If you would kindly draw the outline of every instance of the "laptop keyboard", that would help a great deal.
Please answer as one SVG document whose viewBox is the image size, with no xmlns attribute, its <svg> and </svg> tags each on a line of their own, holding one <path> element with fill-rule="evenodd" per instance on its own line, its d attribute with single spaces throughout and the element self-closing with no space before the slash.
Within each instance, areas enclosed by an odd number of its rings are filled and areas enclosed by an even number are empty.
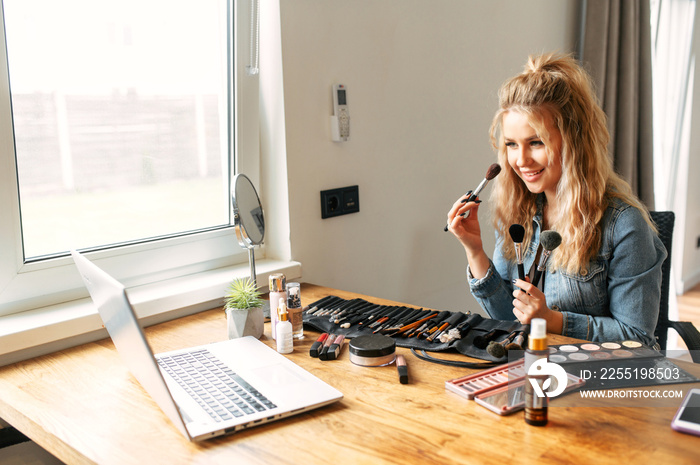
<svg viewBox="0 0 700 465">
<path fill-rule="evenodd" d="M 202 349 L 193 352 L 168 356 L 158 356 L 158 362 L 161 368 L 180 384 L 191 397 L 195 399 L 204 410 L 214 419 L 218 422 L 275 408 L 275 404 L 268 399 L 206 349 Z"/>
</svg>

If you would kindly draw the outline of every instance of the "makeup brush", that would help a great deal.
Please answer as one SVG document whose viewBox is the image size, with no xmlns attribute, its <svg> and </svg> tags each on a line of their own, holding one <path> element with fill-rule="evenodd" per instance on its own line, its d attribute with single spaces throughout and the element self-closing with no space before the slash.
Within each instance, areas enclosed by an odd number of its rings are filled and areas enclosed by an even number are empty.
<svg viewBox="0 0 700 465">
<path fill-rule="evenodd" d="M 507 352 L 504 346 L 508 342 L 508 338 L 504 341 L 500 342 L 493 341 L 489 342 L 489 344 L 486 348 L 486 352 L 494 358 L 501 358 L 505 356 Z"/>
<path fill-rule="evenodd" d="M 485 177 L 477 187 L 466 199 L 462 200 L 462 203 L 466 203 L 475 200 L 488 183 L 500 173 L 502 167 L 497 163 L 493 163 L 488 169 L 486 173 Z M 467 219 L 469 212 L 467 212 L 461 216 Z M 444 231 L 448 231 L 449 224 L 445 226 Z"/>
<path fill-rule="evenodd" d="M 440 335 L 440 342 L 447 343 L 457 339 L 461 339 L 465 335 L 466 335 L 471 328 L 472 325 L 469 323 L 470 319 L 466 319 L 453 328 L 450 328 L 447 332 Z"/>
<path fill-rule="evenodd" d="M 511 342 L 506 345 L 505 348 L 506 351 L 515 350 L 523 351 L 525 348 L 525 332 L 520 330 L 516 335 Z"/>
<path fill-rule="evenodd" d="M 505 346 L 511 342 L 511 336 L 515 335 L 509 335 L 506 339 L 500 342 L 493 341 L 489 342 L 486 350 L 489 354 L 495 358 L 499 359 L 503 357 L 507 354 L 507 349 L 506 351 Z"/>
<path fill-rule="evenodd" d="M 514 243 L 516 258 L 517 262 L 518 274 L 519 279 L 524 280 L 525 276 L 524 269 L 522 251 L 521 246 L 524 238 L 525 230 L 523 226 L 519 224 L 512 224 L 509 228 L 509 233 Z"/>
<path fill-rule="evenodd" d="M 486 349 L 489 342 L 494 339 L 498 331 L 498 330 L 494 329 L 482 335 L 476 336 L 473 341 L 473 345 L 479 349 Z"/>
<path fill-rule="evenodd" d="M 546 263 L 552 251 L 560 245 L 562 240 L 560 234 L 555 231 L 549 230 L 541 232 L 540 241 L 543 248 L 538 266 L 535 271 L 532 284 L 536 287 L 538 284 L 541 277 L 542 273 L 546 268 Z"/>
</svg>

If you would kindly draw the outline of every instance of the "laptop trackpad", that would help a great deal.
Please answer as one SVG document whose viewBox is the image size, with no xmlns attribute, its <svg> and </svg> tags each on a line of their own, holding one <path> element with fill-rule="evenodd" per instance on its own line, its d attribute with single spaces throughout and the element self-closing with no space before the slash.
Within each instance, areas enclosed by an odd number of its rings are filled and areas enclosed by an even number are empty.
<svg viewBox="0 0 700 465">
<path fill-rule="evenodd" d="M 304 381 L 300 374 L 292 370 L 288 367 L 282 364 L 275 364 L 253 369 L 250 371 L 272 387 L 279 388 L 287 388 L 293 385 Z"/>
</svg>

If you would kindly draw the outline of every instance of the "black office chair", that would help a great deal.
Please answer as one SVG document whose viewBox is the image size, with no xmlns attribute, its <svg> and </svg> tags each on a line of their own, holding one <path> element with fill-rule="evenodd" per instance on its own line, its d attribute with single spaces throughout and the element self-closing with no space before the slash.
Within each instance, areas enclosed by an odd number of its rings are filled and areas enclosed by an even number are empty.
<svg viewBox="0 0 700 465">
<path fill-rule="evenodd" d="M 662 279 L 659 317 L 655 333 L 657 341 L 662 350 L 666 350 L 667 345 L 668 331 L 669 327 L 675 329 L 681 337 L 688 348 L 693 362 L 700 363 L 700 333 L 691 322 L 687 322 L 669 321 L 668 317 L 672 245 L 672 240 L 675 218 L 674 212 L 670 211 L 652 211 L 650 214 L 659 231 L 659 236 L 667 251 L 668 255 L 662 266 Z"/>
</svg>

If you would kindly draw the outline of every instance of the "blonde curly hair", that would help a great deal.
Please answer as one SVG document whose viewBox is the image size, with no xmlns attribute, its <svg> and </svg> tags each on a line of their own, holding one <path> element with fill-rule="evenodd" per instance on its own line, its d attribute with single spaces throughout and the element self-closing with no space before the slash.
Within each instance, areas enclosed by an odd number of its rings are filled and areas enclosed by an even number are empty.
<svg viewBox="0 0 700 465">
<path fill-rule="evenodd" d="M 502 127 L 503 115 L 512 110 L 527 116 L 529 123 L 546 145 L 550 164 L 558 154 L 550 152 L 550 136 L 544 127 L 548 117 L 561 134 L 561 156 L 562 174 L 557 187 L 558 210 L 550 220 L 549 228 L 561 233 L 562 244 L 550 260 L 550 266 L 572 273 L 584 271 L 600 249 L 602 238 L 600 223 L 611 198 L 617 197 L 640 210 L 651 227 L 655 230 L 647 210 L 632 192 L 630 185 L 615 172 L 608 152 L 609 134 L 606 124 L 606 116 L 597 101 L 592 80 L 577 60 L 570 55 L 551 53 L 530 57 L 522 73 L 506 81 L 499 90 L 499 108 L 494 117 L 490 130 L 491 143 L 498 154 L 498 161 L 503 170 L 494 187 L 491 197 L 494 210 L 494 226 L 503 237 L 507 237 L 509 225 L 516 223 L 522 224 L 526 231 L 523 247 L 528 246 L 532 231 L 532 219 L 537 209 L 536 201 L 537 195 L 530 192 L 508 162 Z M 514 244 L 506 239 L 502 244 L 505 258 L 515 259 Z"/>
</svg>

